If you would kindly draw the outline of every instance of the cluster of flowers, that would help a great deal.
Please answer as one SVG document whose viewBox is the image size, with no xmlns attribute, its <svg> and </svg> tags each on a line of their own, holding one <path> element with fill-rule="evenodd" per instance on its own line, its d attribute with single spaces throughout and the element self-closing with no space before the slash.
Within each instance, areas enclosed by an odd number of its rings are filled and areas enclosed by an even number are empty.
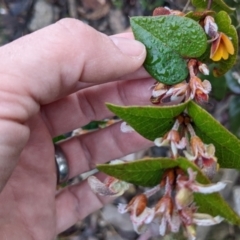
<svg viewBox="0 0 240 240">
<path fill-rule="evenodd" d="M 150 195 L 150 191 L 134 197 L 128 204 L 119 204 L 118 209 L 120 213 L 124 213 L 129 212 L 135 231 L 140 234 L 150 228 L 154 235 L 157 231 L 159 235 L 164 236 L 167 231 L 175 233 L 179 232 L 181 226 L 185 229 L 189 240 L 196 239 L 195 225 L 208 226 L 220 223 L 224 219 L 219 216 L 213 217 L 207 214 L 199 213 L 198 212 L 193 200 L 193 193 L 197 192 L 205 194 L 217 192 L 225 187 L 225 183 L 219 182 L 216 184 L 207 185 L 203 186 L 196 181 L 196 174 L 190 167 L 188 170 L 188 176 L 180 169 L 176 169 L 172 169 L 167 171 L 160 185 L 165 186 L 165 192 L 163 196 L 153 208 L 147 207 L 147 200 Z"/>
<path fill-rule="evenodd" d="M 224 219 L 219 216 L 212 217 L 211 215 L 197 212 L 198 209 L 194 202 L 193 194 L 196 192 L 206 194 L 217 192 L 223 189 L 226 184 L 222 182 L 219 182 L 215 184 L 204 185 L 200 184 L 196 181 L 196 173 L 189 167 L 187 176 L 180 168 L 174 168 L 166 171 L 160 184 L 144 193 L 136 196 L 127 204 L 118 204 L 118 211 L 123 214 L 129 211 L 133 227 L 137 233 L 141 234 L 148 230 L 154 235 L 159 235 L 164 236 L 168 231 L 175 233 L 179 232 L 181 225 L 185 230 L 189 240 L 193 240 L 196 239 L 196 232 L 195 227 L 196 225 L 203 226 L 208 226 L 220 223 Z M 97 193 L 104 196 L 117 196 L 122 195 L 124 191 L 128 189 L 128 184 L 113 177 L 107 177 L 104 183 L 100 182 L 95 176 L 90 176 L 88 181 L 92 189 Z M 164 187 L 165 188 L 165 192 L 161 199 L 152 207 L 148 207 L 148 198 Z"/>
<path fill-rule="evenodd" d="M 171 86 L 158 82 L 153 87 L 151 99 L 150 99 L 153 104 L 157 104 L 170 105 L 176 104 L 193 99 L 200 104 L 202 104 L 208 101 L 208 95 L 211 90 L 211 83 L 207 80 L 202 81 L 199 77 L 195 76 L 200 72 L 205 75 L 209 75 L 209 70 L 206 64 L 200 62 L 194 59 L 190 59 L 188 62 L 189 75 L 189 79 L 187 82 L 186 80 L 178 84 Z M 211 43 L 210 58 L 214 61 L 219 61 L 222 59 L 227 60 L 229 56 L 234 54 L 234 48 L 232 43 L 228 36 L 222 32 L 218 32 L 218 27 L 213 17 L 211 16 L 206 16 L 203 21 L 203 25 L 205 32 L 210 38 L 209 43 Z M 182 15 L 181 12 L 168 9 L 164 8 L 157 8 L 155 11 L 154 16 L 159 15 L 168 15 L 166 14 Z"/>
<path fill-rule="evenodd" d="M 189 74 L 190 78 L 188 82 L 186 80 L 180 83 L 171 86 L 158 82 L 153 86 L 152 95 L 150 100 L 154 104 L 170 105 L 177 104 L 190 100 L 194 99 L 198 103 L 202 104 L 208 101 L 208 95 L 211 90 L 211 83 L 207 80 L 202 81 L 199 77 L 195 76 L 199 71 L 205 75 L 209 75 L 209 71 L 206 65 L 195 59 L 190 59 L 188 63 Z"/>
<path fill-rule="evenodd" d="M 204 144 L 202 140 L 197 136 L 191 124 L 191 122 L 188 116 L 181 115 L 175 122 L 171 130 L 164 135 L 163 137 L 155 139 L 154 144 L 159 147 L 164 146 L 170 146 L 171 150 L 172 158 L 175 159 L 179 156 L 178 150 L 183 150 L 183 153 L 188 160 L 195 163 L 202 171 L 207 177 L 211 179 L 217 171 L 219 166 L 217 162 L 217 159 L 215 155 L 215 146 L 212 144 Z"/>
<path fill-rule="evenodd" d="M 198 213 L 198 208 L 194 202 L 194 193 L 210 194 L 221 190 L 227 185 L 221 181 L 215 184 L 203 185 L 196 181 L 197 173 L 190 168 L 187 169 L 187 174 L 179 168 L 173 168 L 166 171 L 159 185 L 151 189 L 144 193 L 134 197 L 128 204 L 119 204 L 118 209 L 121 214 L 129 212 L 132 223 L 135 231 L 140 234 L 147 230 L 159 235 L 163 236 L 168 232 L 178 233 L 181 226 L 185 229 L 189 240 L 196 240 L 196 234 L 195 225 L 207 226 L 217 224 L 221 222 L 223 218 L 219 216 L 211 216 L 208 214 Z M 203 173 L 210 179 L 214 176 L 218 169 L 217 159 L 215 155 L 215 146 L 212 144 L 205 144 L 196 134 L 192 126 L 191 121 L 187 114 L 183 112 L 176 120 L 171 130 L 162 137 L 154 140 L 155 146 L 170 146 L 171 154 L 172 159 L 176 159 L 182 154 L 190 161 L 200 168 Z M 193 99 L 200 104 L 207 102 L 209 98 L 208 94 L 211 92 L 211 83 L 207 80 L 202 80 L 196 76 L 200 72 L 205 75 L 209 75 L 209 70 L 205 64 L 195 59 L 188 59 L 189 78 L 181 83 L 171 86 L 158 82 L 153 87 L 151 101 L 154 104 L 173 105 Z M 202 22 L 204 30 L 210 39 L 209 42 L 211 45 L 210 58 L 214 61 L 226 60 L 230 55 L 234 54 L 234 49 L 231 40 L 223 33 L 218 31 L 218 27 L 212 16 L 206 16 Z M 103 196 L 110 196 L 114 197 L 122 195 L 128 189 L 129 184 L 113 177 L 108 176 L 103 183 L 94 176 L 88 178 L 89 184 L 93 191 Z M 164 187 L 164 194 L 154 206 L 148 207 L 148 198 L 153 195 Z M 170 14 L 183 16 L 183 13 L 165 8 L 157 8 L 154 12 L 153 16 Z M 124 122 L 121 126 L 121 132 L 135 131 Z M 124 161 L 116 160 L 112 164 L 120 163 Z"/>
<path fill-rule="evenodd" d="M 189 167 L 187 175 L 179 168 L 175 168 L 167 170 L 160 184 L 152 189 L 144 193 L 134 197 L 128 204 L 119 204 L 118 209 L 120 213 L 124 213 L 129 212 L 132 223 L 135 231 L 140 234 L 150 228 L 155 236 L 156 232 L 160 235 L 164 236 L 169 231 L 174 233 L 178 232 L 181 226 L 185 229 L 189 240 L 196 239 L 195 225 L 207 226 L 220 223 L 223 219 L 219 216 L 212 217 L 211 215 L 196 212 L 198 209 L 194 202 L 193 193 L 197 192 L 207 194 L 220 191 L 224 188 L 226 184 L 222 182 L 206 185 L 199 184 L 196 180 L 196 173 Z M 215 148 L 213 144 L 204 144 L 200 138 L 196 134 L 192 126 L 189 118 L 186 114 L 182 114 L 176 120 L 171 130 L 162 137 L 154 140 L 155 146 L 170 146 L 171 156 L 174 160 L 180 155 L 179 151 L 184 154 L 187 159 L 197 165 L 207 177 L 212 178 L 217 171 L 218 167 L 217 159 L 215 156 Z M 104 182 L 99 181 L 96 177 L 92 176 L 88 178 L 89 184 L 94 192 L 104 196 L 110 196 L 114 197 L 122 195 L 128 189 L 129 184 L 113 177 L 108 176 Z M 164 187 L 165 193 L 155 206 L 151 208 L 147 206 L 148 198 Z M 114 160 L 111 164 L 124 163 L 120 160 Z"/>
</svg>

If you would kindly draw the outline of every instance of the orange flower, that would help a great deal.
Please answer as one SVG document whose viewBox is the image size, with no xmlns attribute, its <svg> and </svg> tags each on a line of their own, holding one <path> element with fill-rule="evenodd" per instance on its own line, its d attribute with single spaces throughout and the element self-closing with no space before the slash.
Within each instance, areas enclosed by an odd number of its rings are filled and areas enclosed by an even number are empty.
<svg viewBox="0 0 240 240">
<path fill-rule="evenodd" d="M 227 60 L 229 58 L 229 54 L 232 55 L 234 54 L 234 49 L 233 45 L 231 41 L 225 33 L 220 32 L 218 37 L 212 42 L 210 58 L 214 61 L 219 61 L 223 58 L 225 60 Z"/>
</svg>

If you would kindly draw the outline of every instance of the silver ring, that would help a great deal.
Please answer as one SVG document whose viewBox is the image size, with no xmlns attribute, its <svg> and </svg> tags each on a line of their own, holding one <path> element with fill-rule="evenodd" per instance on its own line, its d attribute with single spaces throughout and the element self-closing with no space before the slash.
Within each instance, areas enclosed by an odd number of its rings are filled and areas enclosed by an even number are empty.
<svg viewBox="0 0 240 240">
<path fill-rule="evenodd" d="M 61 184 L 67 181 L 69 176 L 69 169 L 68 165 L 67 160 L 60 146 L 56 144 L 54 144 L 55 150 L 55 158 L 57 170 L 57 184 Z"/>
</svg>

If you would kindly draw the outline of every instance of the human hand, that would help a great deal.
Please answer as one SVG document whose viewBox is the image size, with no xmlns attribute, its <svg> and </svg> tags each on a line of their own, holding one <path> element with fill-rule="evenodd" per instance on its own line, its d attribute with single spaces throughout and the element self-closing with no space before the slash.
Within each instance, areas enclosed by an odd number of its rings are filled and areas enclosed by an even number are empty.
<svg viewBox="0 0 240 240">
<path fill-rule="evenodd" d="M 76 20 L 64 19 L 55 24 L 0 48 L 0 82 L 0 190 L 0 235 L 7 239 L 42 240 L 52 239 L 58 234 L 103 205 L 105 200 L 97 197 L 90 189 L 86 181 L 76 185 L 68 186 L 56 195 L 56 170 L 52 138 L 80 127 L 93 120 L 98 120 L 113 116 L 105 106 L 104 102 L 109 102 L 122 105 L 141 104 L 148 104 L 149 94 L 147 90 L 154 82 L 145 71 L 140 67 L 145 59 L 146 53 L 143 45 L 127 38 L 130 34 L 110 37 L 104 35 Z M 107 128 L 77 137 L 60 144 L 67 158 L 70 171 L 70 178 L 78 175 L 95 167 L 96 163 L 103 163 L 149 146 L 153 144 L 135 133 L 121 133 L 119 122 Z"/>
</svg>

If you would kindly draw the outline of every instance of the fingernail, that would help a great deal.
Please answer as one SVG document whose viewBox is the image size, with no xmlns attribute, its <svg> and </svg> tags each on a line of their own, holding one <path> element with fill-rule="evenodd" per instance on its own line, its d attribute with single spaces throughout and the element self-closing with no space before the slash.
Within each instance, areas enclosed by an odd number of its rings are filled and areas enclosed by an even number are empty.
<svg viewBox="0 0 240 240">
<path fill-rule="evenodd" d="M 114 43 L 120 50 L 123 54 L 133 57 L 139 57 L 144 54 L 146 50 L 145 51 L 145 46 L 141 43 L 135 40 L 131 39 L 124 38 L 118 37 L 111 37 L 111 38 Z"/>
</svg>

